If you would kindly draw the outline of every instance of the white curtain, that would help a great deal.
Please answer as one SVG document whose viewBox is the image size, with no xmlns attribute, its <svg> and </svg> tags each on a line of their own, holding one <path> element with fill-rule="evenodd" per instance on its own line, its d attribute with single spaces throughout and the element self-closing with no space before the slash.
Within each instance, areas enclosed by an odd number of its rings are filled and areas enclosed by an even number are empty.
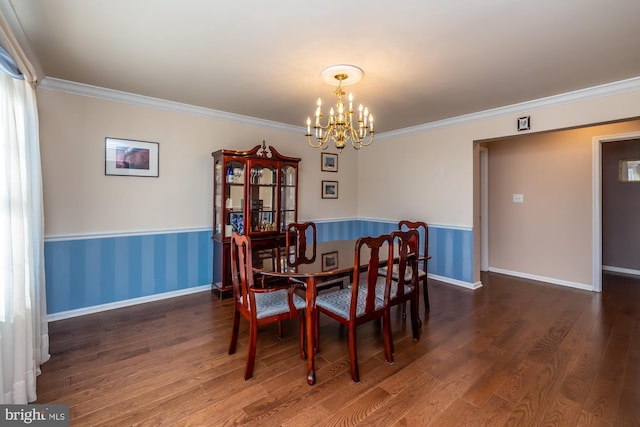
<svg viewBox="0 0 640 427">
<path fill-rule="evenodd" d="M 15 79 L 0 70 L 0 366 L 1 404 L 24 404 L 36 400 L 36 377 L 40 372 L 40 365 L 49 359 L 49 344 L 45 294 L 42 184 L 39 145 L 39 134 L 35 90 L 28 81 Z"/>
</svg>

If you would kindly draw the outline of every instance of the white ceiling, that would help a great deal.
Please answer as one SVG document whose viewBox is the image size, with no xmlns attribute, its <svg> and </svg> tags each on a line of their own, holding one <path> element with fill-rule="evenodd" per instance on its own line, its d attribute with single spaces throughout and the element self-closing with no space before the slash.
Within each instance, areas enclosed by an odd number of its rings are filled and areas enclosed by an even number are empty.
<svg viewBox="0 0 640 427">
<path fill-rule="evenodd" d="M 177 0 L 3 0 L 12 6 L 37 67 L 50 77 L 133 93 L 303 127 L 309 114 L 313 114 L 317 97 L 322 96 L 325 107 L 334 102 L 333 88 L 322 82 L 318 73 L 327 66 L 338 64 L 353 64 L 365 70 L 364 80 L 351 87 L 356 103 L 364 103 L 373 112 L 378 132 L 390 131 L 640 76 L 640 0 L 410 0 L 388 1 L 326 0 L 318 3 L 299 0 L 261 1 Z"/>
</svg>

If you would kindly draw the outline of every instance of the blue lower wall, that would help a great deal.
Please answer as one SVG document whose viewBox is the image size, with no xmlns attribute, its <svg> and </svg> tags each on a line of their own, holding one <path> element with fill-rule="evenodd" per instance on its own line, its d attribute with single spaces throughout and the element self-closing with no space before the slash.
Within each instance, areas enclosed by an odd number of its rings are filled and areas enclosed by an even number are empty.
<svg viewBox="0 0 640 427">
<path fill-rule="evenodd" d="M 435 275 L 471 284 L 473 283 L 473 231 L 468 229 L 445 227 L 429 225 L 429 252 L 432 257 L 428 264 L 428 272 Z M 317 224 L 318 241 L 323 241 L 343 239 L 355 239 L 361 236 L 389 233 L 397 228 L 397 222 L 365 220 L 351 220 L 347 221 L 335 221 Z"/>
<path fill-rule="evenodd" d="M 210 230 L 197 232 L 163 233 L 148 235 L 45 241 L 45 267 L 47 294 L 47 310 L 49 314 L 78 309 L 174 291 L 211 283 L 212 245 Z"/>
<path fill-rule="evenodd" d="M 213 250 L 210 230 L 112 237 L 45 240 L 45 266 L 48 314 L 53 314 L 139 298 L 211 284 L 212 280 Z M 428 266 L 429 273 L 463 282 L 472 283 L 473 275 L 473 234 L 471 230 L 429 226 L 429 250 L 432 257 Z M 391 232 L 398 222 L 363 220 L 338 221 L 317 222 L 318 239 L 322 241 L 357 238 L 364 235 L 377 235 Z"/>
</svg>

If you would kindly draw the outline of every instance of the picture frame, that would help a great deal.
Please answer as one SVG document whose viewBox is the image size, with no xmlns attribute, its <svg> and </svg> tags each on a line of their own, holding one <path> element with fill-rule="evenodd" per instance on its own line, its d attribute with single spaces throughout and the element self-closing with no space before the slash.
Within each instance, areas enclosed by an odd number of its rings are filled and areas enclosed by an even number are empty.
<svg viewBox="0 0 640 427">
<path fill-rule="evenodd" d="M 159 177 L 159 143 L 106 137 L 105 140 L 105 175 L 126 176 Z"/>
<path fill-rule="evenodd" d="M 626 159 L 624 160 L 620 160 L 618 166 L 618 182 L 640 182 L 640 159 Z"/>
<path fill-rule="evenodd" d="M 332 153 L 321 153 L 321 171 L 328 172 L 338 172 L 338 154 Z"/>
<path fill-rule="evenodd" d="M 530 128 L 530 116 L 526 116 L 518 118 L 517 125 L 517 130 L 520 131 L 529 130 Z"/>
<path fill-rule="evenodd" d="M 322 180 L 322 199 L 338 199 L 338 181 L 328 181 Z"/>
<path fill-rule="evenodd" d="M 326 253 L 321 255 L 322 264 L 321 268 L 323 272 L 328 271 L 334 270 L 334 269 L 338 268 L 338 252 L 337 251 L 333 252 Z"/>
</svg>

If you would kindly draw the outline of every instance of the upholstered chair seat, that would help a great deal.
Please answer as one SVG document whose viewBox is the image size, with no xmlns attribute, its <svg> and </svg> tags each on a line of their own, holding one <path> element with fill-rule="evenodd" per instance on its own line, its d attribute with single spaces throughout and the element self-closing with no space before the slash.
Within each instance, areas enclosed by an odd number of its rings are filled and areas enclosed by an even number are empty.
<svg viewBox="0 0 640 427">
<path fill-rule="evenodd" d="M 411 266 L 407 266 L 405 273 L 405 281 L 410 282 L 413 275 L 413 270 Z M 394 263 L 392 270 L 392 279 L 397 282 L 399 271 L 398 264 Z M 418 279 L 421 280 L 427 274 L 422 270 L 418 268 Z M 388 269 L 386 266 L 379 269 L 381 275 L 386 276 L 388 271 Z"/>
<path fill-rule="evenodd" d="M 352 294 L 352 288 L 346 288 L 330 292 L 320 293 L 316 298 L 316 306 L 331 312 L 348 320 L 350 320 L 350 309 Z M 365 309 L 367 294 L 367 289 L 362 287 L 357 297 L 356 317 L 359 317 L 365 314 Z M 378 291 L 376 288 L 376 296 L 375 309 L 383 308 L 384 298 L 384 283 L 383 281 L 381 291 L 381 298 L 378 297 Z"/>
<path fill-rule="evenodd" d="M 379 276 L 376 285 L 376 298 L 382 301 L 384 300 L 384 295 L 387 269 L 385 267 L 379 269 Z M 398 293 L 397 268 L 395 269 L 396 275 L 392 277 L 392 281 L 390 289 L 390 299 L 395 299 Z M 404 285 L 404 293 L 409 293 L 414 289 L 409 285 Z M 362 281 L 366 280 L 366 273 L 360 273 L 360 283 L 365 283 Z M 411 278 L 412 274 L 405 273 L 405 277 L 409 278 L 405 279 L 405 283 L 410 283 Z M 366 286 L 360 285 L 361 288 Z"/>
<path fill-rule="evenodd" d="M 287 298 L 288 298 L 288 290 L 284 289 L 280 289 L 267 293 L 255 293 L 256 311 L 256 318 L 261 319 L 282 314 L 289 313 L 290 309 Z M 306 306 L 306 301 L 295 293 L 293 296 L 293 302 L 296 310 L 304 310 Z M 242 297 L 240 302 L 242 303 Z"/>
</svg>

